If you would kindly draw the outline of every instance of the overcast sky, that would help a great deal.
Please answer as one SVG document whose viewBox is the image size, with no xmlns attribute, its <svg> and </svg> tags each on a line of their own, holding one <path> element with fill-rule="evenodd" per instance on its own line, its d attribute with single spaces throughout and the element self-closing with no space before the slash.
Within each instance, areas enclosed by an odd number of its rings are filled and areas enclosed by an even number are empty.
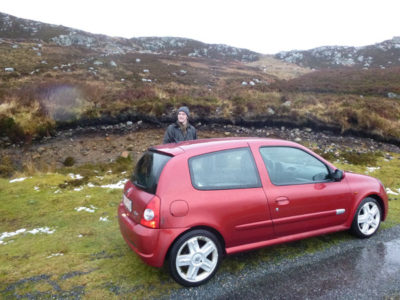
<svg viewBox="0 0 400 300">
<path fill-rule="evenodd" d="M 97 0 L 0 0 L 0 12 L 8 13 L 15 16 L 53 24 L 62 25 L 96 33 L 129 38 L 143 36 L 173 36 L 190 38 L 209 43 L 220 43 L 268 54 L 297 49 L 302 50 L 328 45 L 359 46 L 377 43 L 400 35 L 400 0 L 251 0 L 195 0 L 111 0 L 107 1 Z"/>
</svg>

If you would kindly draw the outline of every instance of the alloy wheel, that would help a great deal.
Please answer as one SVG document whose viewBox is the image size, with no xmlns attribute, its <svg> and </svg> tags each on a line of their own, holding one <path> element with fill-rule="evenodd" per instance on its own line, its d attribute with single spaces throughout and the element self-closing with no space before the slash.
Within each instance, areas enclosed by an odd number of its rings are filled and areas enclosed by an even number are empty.
<svg viewBox="0 0 400 300">
<path fill-rule="evenodd" d="M 176 258 L 176 270 L 181 278 L 187 281 L 195 283 L 206 279 L 212 274 L 218 263 L 218 250 L 216 244 L 209 238 L 205 236 L 194 236 L 183 243 L 179 249 Z"/>
<path fill-rule="evenodd" d="M 359 211 L 357 220 L 359 229 L 364 235 L 371 235 L 378 229 L 380 222 L 381 217 L 380 214 L 380 210 L 375 202 L 366 202 L 361 208 Z"/>
</svg>

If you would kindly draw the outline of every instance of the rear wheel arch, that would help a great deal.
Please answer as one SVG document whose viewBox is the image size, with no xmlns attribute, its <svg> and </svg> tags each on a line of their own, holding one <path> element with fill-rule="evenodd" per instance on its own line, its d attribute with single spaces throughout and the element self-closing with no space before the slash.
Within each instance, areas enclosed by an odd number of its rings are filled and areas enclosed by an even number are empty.
<svg viewBox="0 0 400 300">
<path fill-rule="evenodd" d="M 214 234 L 218 239 L 221 244 L 221 247 L 224 255 L 226 255 L 225 245 L 225 241 L 223 237 L 220 233 L 220 232 L 213 228 L 208 226 L 194 226 L 196 227 L 191 227 L 191 228 L 183 232 L 176 237 L 169 247 L 167 252 L 166 255 L 166 259 L 164 260 L 169 260 L 170 258 L 170 253 L 171 249 L 178 239 L 185 234 L 191 231 L 198 230 L 205 230 L 210 232 Z"/>
</svg>

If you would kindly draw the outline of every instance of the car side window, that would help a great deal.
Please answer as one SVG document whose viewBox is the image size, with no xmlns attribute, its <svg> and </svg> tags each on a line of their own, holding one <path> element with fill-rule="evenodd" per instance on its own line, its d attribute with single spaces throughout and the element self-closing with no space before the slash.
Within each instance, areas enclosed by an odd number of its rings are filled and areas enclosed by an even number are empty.
<svg viewBox="0 0 400 300">
<path fill-rule="evenodd" d="M 264 147 L 260 148 L 260 152 L 272 183 L 276 185 L 285 185 L 304 184 L 322 182 L 330 181 L 330 174 L 327 166 L 315 157 L 300 149 L 291 147 L 277 147 Z"/>
<path fill-rule="evenodd" d="M 231 189 L 250 188 L 261 187 L 261 183 L 257 169 L 251 152 L 249 148 L 238 148 L 236 149 L 226 150 L 209 153 L 190 158 L 189 161 L 189 167 L 193 186 L 197 189 L 205 190 L 226 189 Z"/>
</svg>

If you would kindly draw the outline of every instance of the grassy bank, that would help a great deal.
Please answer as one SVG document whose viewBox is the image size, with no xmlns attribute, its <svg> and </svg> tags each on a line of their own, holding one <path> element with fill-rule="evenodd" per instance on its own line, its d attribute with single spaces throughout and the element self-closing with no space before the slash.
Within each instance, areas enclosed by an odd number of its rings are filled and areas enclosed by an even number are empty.
<svg viewBox="0 0 400 300">
<path fill-rule="evenodd" d="M 0 179 L 0 294 L 2 298 L 32 295 L 41 298 L 82 296 L 87 299 L 98 299 L 158 297 L 180 287 L 171 280 L 166 269 L 156 269 L 143 264 L 124 242 L 119 232 L 116 211 L 121 198 L 121 190 L 109 184 L 116 184 L 129 177 L 132 162 L 126 160 L 106 165 L 88 165 L 72 168 L 64 168 L 52 173 L 37 173 L 33 175 L 20 174 L 15 178 L 27 178 L 20 181 L 10 182 L 10 179 Z M 237 273 L 246 265 L 255 265 L 261 261 L 276 262 L 284 258 L 300 256 L 305 253 L 310 253 L 353 238 L 349 233 L 338 233 L 267 248 L 226 258 L 223 262 L 219 273 L 226 272 Z M 389 161 L 380 155 L 369 161 L 364 160 L 351 164 L 341 159 L 335 163 L 341 168 L 365 174 L 367 172 L 378 178 L 389 188 L 395 192 L 400 186 L 400 154 L 393 154 L 393 159 Z M 381 231 L 400 223 L 400 196 L 390 195 L 388 220 L 382 224 Z M 381 167 L 372 171 L 366 167 Z"/>
</svg>

